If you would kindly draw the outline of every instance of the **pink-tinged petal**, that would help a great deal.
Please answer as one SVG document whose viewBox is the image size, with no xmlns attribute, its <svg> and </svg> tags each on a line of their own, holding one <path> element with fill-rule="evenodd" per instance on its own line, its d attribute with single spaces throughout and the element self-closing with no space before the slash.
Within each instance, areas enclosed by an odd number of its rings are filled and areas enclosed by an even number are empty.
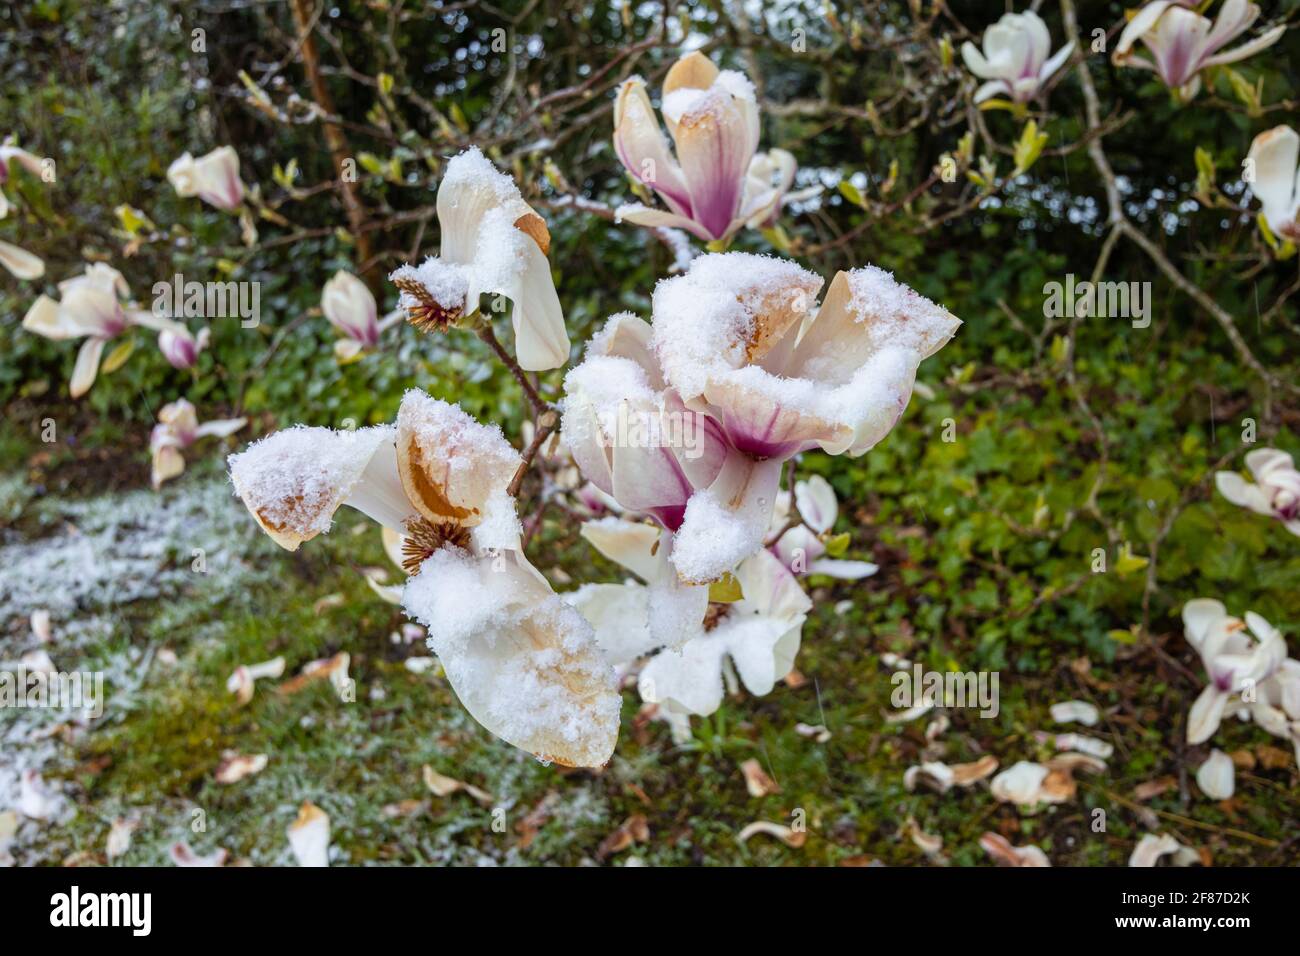
<svg viewBox="0 0 1300 956">
<path fill-rule="evenodd" d="M 677 125 L 677 152 L 682 173 L 691 201 L 691 217 L 714 239 L 724 238 L 739 212 L 747 169 L 754 152 L 751 122 L 742 101 L 725 91 L 715 87 L 704 94 L 680 115 Z"/>
<path fill-rule="evenodd" d="M 720 424 L 709 415 L 689 409 L 683 404 L 676 392 L 669 390 L 664 395 L 664 418 L 666 433 L 677 436 L 673 446 L 678 462 L 693 488 L 706 488 L 715 480 L 723 465 L 728 451 L 726 437 Z"/>
<path fill-rule="evenodd" d="M 670 530 L 676 529 L 693 490 L 672 449 L 662 446 L 641 446 L 616 443 L 613 449 L 613 496 L 626 508 L 655 515 Z"/>
<path fill-rule="evenodd" d="M 706 389 L 705 397 L 716 412 L 731 446 L 753 457 L 781 460 L 821 443 L 848 442 L 853 432 L 846 426 L 782 403 L 772 389 L 763 388 L 767 383 L 755 377 L 753 386 L 732 380 L 711 383 Z"/>
<path fill-rule="evenodd" d="M 640 77 L 633 77 L 622 84 L 615 105 L 614 146 L 619 159 L 634 178 L 655 190 L 674 212 L 690 217 L 690 198 L 678 164 L 672 156 L 667 139 L 662 132 Z"/>
<path fill-rule="evenodd" d="M 16 278 L 24 280 L 33 280 L 44 276 L 45 265 L 42 259 L 34 254 L 19 247 L 6 242 L 0 241 L 0 263 Z"/>
<path fill-rule="evenodd" d="M 102 353 L 107 340 L 102 338 L 92 337 L 86 340 L 79 349 L 69 387 L 70 396 L 75 399 L 80 398 L 91 388 L 97 376 Z"/>
<path fill-rule="evenodd" d="M 804 522 L 815 532 L 822 533 L 829 531 L 834 526 L 838 513 L 838 504 L 836 496 L 830 484 L 821 475 L 813 475 L 807 480 L 797 482 L 795 488 L 795 503 Z"/>
<path fill-rule="evenodd" d="M 1225 0 L 1220 8 L 1210 31 L 1206 36 L 1200 50 L 1202 60 L 1211 57 L 1224 46 L 1243 33 L 1253 24 L 1260 14 L 1260 8 L 1247 0 Z"/>
<path fill-rule="evenodd" d="M 760 549 L 774 506 L 783 463 L 777 460 L 756 461 L 740 453 L 732 453 L 715 481 L 707 490 L 696 492 L 689 500 L 682 524 L 675 537 L 672 561 L 682 581 L 697 584 L 706 584 L 735 569 L 740 562 Z"/>
<path fill-rule="evenodd" d="M 706 228 L 692 219 L 680 214 L 653 209 L 639 203 L 620 205 L 615 211 L 615 222 L 628 222 L 652 228 L 675 228 L 687 231 L 701 240 L 708 241 L 715 238 Z"/>
<path fill-rule="evenodd" d="M 1206 59 L 1201 64 L 1202 68 L 1236 62 L 1251 57 L 1278 42 L 1286 31 L 1286 25 L 1279 25 L 1256 38 L 1232 49 Z"/>
</svg>

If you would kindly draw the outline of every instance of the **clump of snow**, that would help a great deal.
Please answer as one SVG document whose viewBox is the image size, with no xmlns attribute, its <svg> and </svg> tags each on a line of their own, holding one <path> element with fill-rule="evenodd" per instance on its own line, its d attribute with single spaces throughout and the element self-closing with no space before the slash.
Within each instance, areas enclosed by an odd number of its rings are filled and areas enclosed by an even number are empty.
<svg viewBox="0 0 1300 956">
<path fill-rule="evenodd" d="M 465 309 L 469 284 L 468 275 L 464 266 L 431 256 L 418 266 L 403 265 L 390 274 L 389 279 L 396 283 L 402 280 L 414 283 L 424 289 L 438 305 L 450 312 Z M 410 310 L 424 304 L 414 295 L 403 289 L 399 298 L 399 308 Z"/>
<path fill-rule="evenodd" d="M 517 212 L 507 207 L 497 207 L 487 211 L 481 218 L 474 258 L 475 277 L 478 288 L 489 291 L 507 291 L 513 289 L 519 276 L 527 266 L 528 244 L 533 242 L 531 237 L 516 227 Z"/>
<path fill-rule="evenodd" d="M 230 475 L 236 492 L 259 521 L 271 528 L 304 538 L 329 531 L 335 511 L 359 481 L 382 443 L 393 441 L 394 429 L 390 425 L 374 426 L 347 432 L 301 425 L 279 431 L 248 446 L 246 451 L 229 456 Z"/>
<path fill-rule="evenodd" d="M 673 538 L 672 561 L 683 581 L 698 583 L 711 582 L 733 569 L 744 559 L 755 552 L 769 524 L 773 503 L 746 497 L 737 508 L 731 508 L 723 501 L 714 487 L 694 492 L 689 500 L 682 525 Z"/>
<path fill-rule="evenodd" d="M 443 179 L 439 187 L 439 207 L 442 212 L 444 192 L 451 207 L 455 208 L 460 196 L 480 190 L 487 191 L 502 205 L 521 198 L 519 191 L 513 180 L 486 158 L 478 147 L 470 147 L 451 159 L 448 163 Z"/>
</svg>

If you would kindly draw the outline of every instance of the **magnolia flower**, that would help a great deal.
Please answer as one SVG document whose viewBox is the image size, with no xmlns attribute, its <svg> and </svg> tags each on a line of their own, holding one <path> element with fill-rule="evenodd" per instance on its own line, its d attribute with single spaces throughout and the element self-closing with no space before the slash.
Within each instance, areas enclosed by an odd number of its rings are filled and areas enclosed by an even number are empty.
<svg viewBox="0 0 1300 956">
<path fill-rule="evenodd" d="M 1201 88 L 1200 72 L 1209 67 L 1237 62 L 1263 50 L 1277 42 L 1286 30 L 1283 24 L 1229 51 L 1221 52 L 1227 45 L 1247 31 L 1260 15 L 1260 8 L 1247 0 L 1225 0 L 1214 22 L 1174 0 L 1153 0 L 1136 13 L 1126 26 L 1112 55 L 1115 65 L 1154 70 L 1167 87 L 1175 91 L 1183 101 L 1192 100 Z M 1146 47 L 1150 58 L 1136 54 L 1132 49 L 1139 38 Z"/>
<path fill-rule="evenodd" d="M 154 490 L 158 490 L 162 483 L 183 473 L 186 466 L 181 452 L 202 437 L 224 437 L 233 434 L 245 426 L 246 418 L 211 421 L 199 424 L 194 407 L 188 400 L 181 399 L 164 406 L 158 413 L 158 422 L 152 430 L 150 439 L 151 465 L 151 482 Z"/>
<path fill-rule="evenodd" d="M 410 576 L 402 598 L 407 612 L 428 627 L 428 645 L 439 657 L 454 690 L 475 719 L 501 738 L 542 758 L 573 766 L 600 766 L 608 760 L 617 737 L 620 703 L 611 668 L 603 661 L 590 626 L 554 593 L 520 551 L 521 530 L 508 486 L 523 460 L 496 427 L 482 426 L 458 408 L 413 389 L 405 393 L 395 424 L 345 431 L 300 426 L 275 433 L 229 459 L 234 488 L 263 530 L 289 551 L 330 528 L 337 508 L 348 504 L 403 537 L 403 566 Z"/>
<path fill-rule="evenodd" d="M 12 164 L 16 162 L 34 175 L 40 177 L 43 171 L 42 167 L 43 159 L 29 152 L 10 144 L 0 145 L 0 220 L 7 216 L 10 206 L 9 202 L 2 188 L 7 182 L 11 174 Z"/>
<path fill-rule="evenodd" d="M 1255 177 L 1251 187 L 1262 206 L 1261 213 L 1273 233 L 1292 242 L 1300 242 L 1300 140 L 1300 136 L 1289 126 L 1282 125 L 1255 136 L 1247 158 L 1253 162 Z"/>
<path fill-rule="evenodd" d="M 186 198 L 196 196 L 219 210 L 230 211 L 239 207 L 243 201 L 244 186 L 239 176 L 240 163 L 238 155 L 231 146 L 223 146 L 196 160 L 188 151 L 172 162 L 167 171 L 167 177 L 179 197 Z"/>
<path fill-rule="evenodd" d="M 1276 449 L 1262 448 L 1249 452 L 1245 457 L 1246 464 L 1255 479 L 1254 483 L 1247 482 L 1238 472 L 1217 472 L 1215 477 L 1217 490 L 1232 504 L 1245 507 L 1256 513 L 1277 518 L 1291 534 L 1300 536 L 1300 473 L 1294 466 L 1291 455 Z"/>
<path fill-rule="evenodd" d="M 96 263 L 86 267 L 85 273 L 59 283 L 60 299 L 56 301 L 44 295 L 39 296 L 24 318 L 23 328 L 52 340 L 85 338 L 77 357 L 69 387 L 71 397 L 78 398 L 89 390 L 97 376 L 101 356 L 107 342 L 132 326 L 142 326 L 161 331 L 167 329 L 178 332 L 182 327 L 171 320 L 128 305 L 129 289 L 122 273 L 103 263 Z"/>
<path fill-rule="evenodd" d="M 761 546 L 774 507 L 782 461 L 816 447 L 830 454 L 862 455 L 886 435 L 907 407 L 919 362 L 944 346 L 961 321 L 872 265 L 836 276 L 819 310 L 812 307 L 823 280 L 789 261 L 735 252 L 698 257 L 686 274 L 661 281 L 654 292 L 652 347 L 661 364 L 663 381 L 687 410 L 705 414 L 714 426 L 709 454 L 718 458 L 715 446 L 722 445 L 722 464 L 710 486 L 690 496 L 674 540 L 674 563 L 685 581 L 712 581 Z"/>
<path fill-rule="evenodd" d="M 1185 604 L 1182 613 L 1187 639 L 1199 653 L 1211 682 L 1196 700 L 1188 717 L 1187 738 L 1189 744 L 1203 743 L 1215 734 L 1232 697 L 1237 696 L 1246 709 L 1260 697 L 1261 686 L 1277 672 L 1286 658 L 1286 645 L 1280 634 L 1258 614 L 1247 612 L 1244 620 L 1228 616 L 1222 602 L 1210 599 L 1194 599 Z"/>
<path fill-rule="evenodd" d="M 175 328 L 164 328 L 159 332 L 158 345 L 160 350 L 169 363 L 175 368 L 182 371 L 193 368 L 197 362 L 199 354 L 207 348 L 211 335 L 210 328 L 204 327 L 196 336 L 182 325 Z"/>
<path fill-rule="evenodd" d="M 701 617 L 684 603 L 676 609 L 655 598 L 656 587 L 675 577 L 653 543 L 663 532 L 650 526 L 612 518 L 583 524 L 582 534 L 602 552 L 647 582 L 647 586 L 633 582 L 616 585 L 586 585 L 572 596 L 573 603 L 594 626 L 597 640 L 610 661 L 621 666 L 663 647 L 641 670 L 638 685 L 642 698 L 670 713 L 707 715 L 715 712 L 722 700 L 724 676 L 733 666 L 749 692 L 763 696 L 792 670 L 810 602 L 793 577 L 770 552 L 760 551 L 741 563 L 734 574 L 744 596 L 732 603 L 707 603 L 707 588 L 690 589 L 689 598 L 700 600 L 706 613 Z M 661 617 L 675 616 L 677 640 L 664 640 Z"/>
<path fill-rule="evenodd" d="M 1009 96 L 1014 103 L 1024 103 L 1036 98 L 1045 83 L 1060 69 L 1071 53 L 1074 45 L 1072 40 L 1050 57 L 1051 39 L 1045 22 L 1032 10 L 1021 14 L 1007 13 L 986 29 L 983 36 L 983 52 L 969 41 L 962 45 L 962 56 L 970 71 L 985 81 L 976 91 L 975 102 L 980 103 L 998 94 Z"/>
<path fill-rule="evenodd" d="M 633 76 L 621 85 L 614 108 L 614 145 L 622 164 L 635 179 L 652 188 L 668 208 L 667 212 L 636 204 L 620 206 L 616 218 L 651 227 L 679 227 L 706 241 L 727 242 L 743 225 L 762 226 L 775 215 L 794 175 L 794 158 L 782 150 L 756 157 L 760 123 L 753 85 L 741 72 L 721 71 L 704 55 L 696 51 L 681 57 L 667 73 L 662 90 L 662 113 L 675 147 L 675 156 L 659 126 L 642 78 Z"/>
<path fill-rule="evenodd" d="M 547 257 L 551 237 L 544 221 L 522 198 L 512 178 L 502 173 L 474 147 L 451 159 L 437 193 L 437 212 L 441 230 L 440 254 L 415 267 L 407 265 L 396 270 L 390 277 L 403 293 L 399 303 L 417 329 L 440 330 L 477 312 L 482 293 L 501 294 L 513 302 L 512 322 L 516 340 L 516 357 L 523 370 L 540 371 L 559 367 L 569 359 L 569 340 Z"/>
<path fill-rule="evenodd" d="M 339 270 L 324 286 L 321 299 L 321 310 L 330 324 L 344 336 L 334 344 L 335 355 L 341 363 L 357 358 L 363 350 L 374 347 L 378 344 L 381 333 L 402 317 L 402 311 L 396 310 L 381 320 L 378 315 L 378 306 L 374 295 L 363 281 L 345 270 Z"/>
<path fill-rule="evenodd" d="M 2 188 L 9 178 L 12 164 L 16 162 L 38 176 L 42 174 L 42 159 L 14 145 L 0 145 L 0 220 L 8 215 L 10 204 Z M 0 264 L 18 279 L 39 279 L 44 273 L 44 262 L 37 256 L 19 247 L 0 240 Z"/>
<path fill-rule="evenodd" d="M 807 480 L 796 482 L 793 498 L 803 522 L 787 528 L 790 518 L 790 492 L 778 492 L 770 533 L 780 535 L 769 548 L 789 571 L 797 575 L 814 573 L 847 580 L 855 580 L 874 575 L 879 567 L 869 562 L 840 560 L 824 557 L 827 549 L 821 538 L 834 527 L 838 512 L 838 503 L 831 485 L 821 476 L 815 474 Z"/>
</svg>

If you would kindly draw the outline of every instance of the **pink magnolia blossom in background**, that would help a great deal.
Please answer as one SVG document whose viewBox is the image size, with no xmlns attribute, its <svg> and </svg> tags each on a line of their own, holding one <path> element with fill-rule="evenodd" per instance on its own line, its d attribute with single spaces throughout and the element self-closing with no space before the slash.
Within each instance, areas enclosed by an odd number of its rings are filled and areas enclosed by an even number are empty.
<svg viewBox="0 0 1300 956">
<path fill-rule="evenodd" d="M 1273 45 L 1285 33 L 1286 25 L 1280 25 L 1230 50 L 1223 49 L 1247 31 L 1260 16 L 1260 8 L 1247 0 L 1225 0 L 1213 22 L 1187 5 L 1169 0 L 1155 0 L 1140 9 L 1127 24 L 1112 55 L 1114 65 L 1152 70 L 1185 102 L 1194 98 L 1201 88 L 1201 71 L 1209 67 L 1240 61 Z M 1134 48 L 1140 39 L 1149 56 L 1136 53 Z"/>
<path fill-rule="evenodd" d="M 756 155 L 761 123 L 752 83 L 740 72 L 718 69 L 705 55 L 695 52 L 682 56 L 667 73 L 662 90 L 662 115 L 672 141 L 671 145 L 661 130 L 642 78 L 633 76 L 621 85 L 615 105 L 614 145 L 622 165 L 638 181 L 653 189 L 668 209 L 664 211 L 633 203 L 616 209 L 617 219 L 647 226 L 681 228 L 706 241 L 726 242 L 745 225 L 765 226 L 777 213 L 794 177 L 794 159 L 788 152 L 778 150 Z"/>
<path fill-rule="evenodd" d="M 79 351 L 69 386 L 71 396 L 78 399 L 88 391 L 96 379 L 103 350 L 107 342 L 134 325 L 161 331 L 168 330 L 178 334 L 184 327 L 169 319 L 129 304 L 129 287 L 121 273 L 104 263 L 95 263 L 87 266 L 84 273 L 59 283 L 60 297 L 57 301 L 41 294 L 22 320 L 24 329 L 52 340 L 86 339 Z"/>
<path fill-rule="evenodd" d="M 1245 461 L 1254 478 L 1254 483 L 1248 482 L 1236 471 L 1223 471 L 1215 473 L 1216 488 L 1231 503 L 1279 520 L 1289 532 L 1300 537 L 1300 472 L 1295 467 L 1291 455 L 1276 449 L 1262 448 L 1246 454 Z"/>
<path fill-rule="evenodd" d="M 199 424 L 194 406 L 184 398 L 164 406 L 158 413 L 158 422 L 150 433 L 151 483 L 156 491 L 164 482 L 184 473 L 185 462 L 181 452 L 202 437 L 224 437 L 233 434 L 245 426 L 248 421 L 244 418 L 216 420 Z"/>
<path fill-rule="evenodd" d="M 346 270 L 338 270 L 322 289 L 321 309 L 328 322 L 344 336 L 334 343 L 335 356 L 341 363 L 355 360 L 364 351 L 378 345 L 382 333 L 404 317 L 400 308 L 381 319 L 378 314 L 378 304 L 373 294 L 365 282 Z"/>
<path fill-rule="evenodd" d="M 197 159 L 187 152 L 172 162 L 167 171 L 167 177 L 179 197 L 186 198 L 196 196 L 213 207 L 223 211 L 233 211 L 243 203 L 244 187 L 239 175 L 240 160 L 233 147 L 223 146 Z"/>
<path fill-rule="evenodd" d="M 178 370 L 188 370 L 196 365 L 199 354 L 206 349 L 210 341 L 211 333 L 209 328 L 205 327 L 196 335 L 183 325 L 176 328 L 164 328 L 159 332 L 158 341 L 159 349 L 170 364 Z"/>
</svg>

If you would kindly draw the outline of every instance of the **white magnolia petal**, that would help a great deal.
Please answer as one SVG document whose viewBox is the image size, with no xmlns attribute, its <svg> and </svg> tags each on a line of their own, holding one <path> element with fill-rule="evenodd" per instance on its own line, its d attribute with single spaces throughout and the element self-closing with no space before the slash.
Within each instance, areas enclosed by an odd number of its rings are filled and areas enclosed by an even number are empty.
<svg viewBox="0 0 1300 956">
<path fill-rule="evenodd" d="M 815 532 L 823 533 L 833 529 L 838 513 L 838 503 L 835 493 L 828 481 L 820 475 L 812 475 L 808 479 L 796 482 L 794 497 L 800 514 L 806 524 Z"/>
<path fill-rule="evenodd" d="M 783 463 L 777 460 L 756 461 L 738 453 L 732 453 L 715 482 L 706 489 L 695 493 L 688 502 L 681 526 L 675 535 L 672 561 L 681 579 L 687 583 L 704 584 L 713 581 L 736 568 L 739 563 L 761 547 L 774 505 Z"/>
<path fill-rule="evenodd" d="M 1187 742 L 1193 745 L 1202 743 L 1212 737 L 1219 727 L 1230 695 L 1211 684 L 1205 688 L 1194 703 L 1188 717 L 1187 730 Z"/>
<path fill-rule="evenodd" d="M 1216 800 L 1226 800 L 1231 798 L 1234 792 L 1234 766 L 1231 758 L 1221 750 L 1215 749 L 1197 771 L 1196 780 L 1199 787 L 1209 798 Z"/>
<path fill-rule="evenodd" d="M 44 260 L 32 253 L 8 242 L 0 241 L 0 263 L 13 275 L 18 279 L 29 280 L 38 279 L 44 275 L 45 267 Z"/>
<path fill-rule="evenodd" d="M 91 337 L 84 341 L 78 352 L 69 384 L 69 395 L 76 400 L 89 391 L 97 377 L 101 356 L 107 340 L 99 337 Z"/>
</svg>

